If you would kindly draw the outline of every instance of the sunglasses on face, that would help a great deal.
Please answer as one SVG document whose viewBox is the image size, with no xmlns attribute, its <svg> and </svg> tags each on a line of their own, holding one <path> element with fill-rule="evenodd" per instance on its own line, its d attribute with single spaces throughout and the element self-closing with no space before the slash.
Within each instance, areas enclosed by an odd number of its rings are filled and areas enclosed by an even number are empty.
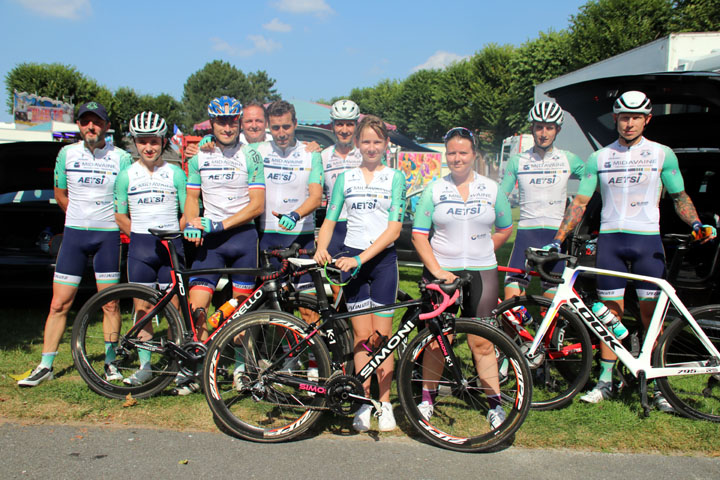
<svg viewBox="0 0 720 480">
<path fill-rule="evenodd" d="M 463 138 L 466 138 L 474 142 L 474 134 L 469 129 L 462 127 L 456 127 L 451 129 L 447 132 L 443 138 L 444 142 L 446 143 L 455 136 L 459 136 Z"/>
</svg>

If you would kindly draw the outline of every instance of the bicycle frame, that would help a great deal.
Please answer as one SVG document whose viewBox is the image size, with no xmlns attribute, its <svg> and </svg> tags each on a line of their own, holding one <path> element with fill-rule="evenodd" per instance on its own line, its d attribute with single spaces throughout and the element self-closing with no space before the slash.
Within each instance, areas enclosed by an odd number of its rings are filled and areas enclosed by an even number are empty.
<svg viewBox="0 0 720 480">
<path fill-rule="evenodd" d="M 648 379 L 689 374 L 709 374 L 720 373 L 720 353 L 709 340 L 691 314 L 676 294 L 674 289 L 667 280 L 628 273 L 581 266 L 571 267 L 568 262 L 562 274 L 562 282 L 558 286 L 557 291 L 541 323 L 528 353 L 529 356 L 535 355 L 556 314 L 562 306 L 566 305 L 579 315 L 590 331 L 601 340 L 636 377 L 643 375 Z M 635 357 L 622 345 L 608 329 L 592 312 L 577 294 L 572 286 L 581 274 L 601 275 L 617 277 L 652 283 L 660 287 L 660 294 L 639 355 Z M 715 359 L 714 365 L 698 362 L 689 362 L 670 367 L 651 367 L 651 354 L 659 335 L 670 303 L 688 322 L 706 349 Z"/>
</svg>

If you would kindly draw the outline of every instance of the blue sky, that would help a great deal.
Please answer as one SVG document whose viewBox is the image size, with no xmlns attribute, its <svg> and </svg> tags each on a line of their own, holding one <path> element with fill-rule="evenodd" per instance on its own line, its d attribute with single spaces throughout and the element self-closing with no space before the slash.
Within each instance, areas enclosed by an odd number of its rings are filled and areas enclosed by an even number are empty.
<svg viewBox="0 0 720 480">
<path fill-rule="evenodd" d="M 456 59 L 471 55 L 489 43 L 519 45 L 543 31 L 567 28 L 569 17 L 588 0 L 556 0 L 549 2 L 518 0 L 511 3 L 485 0 L 455 1 L 352 1 L 308 0 L 204 1 L 126 0 L 122 2 L 93 0 L 0 0 L 0 71 L 3 81 L 0 97 L 0 121 L 10 121 L 11 115 L 6 112 L 5 76 L 17 63 L 28 62 L 69 64 L 113 91 L 127 85 L 142 94 L 168 93 L 180 100 L 186 77 L 216 58 L 228 61 L 246 73 L 264 69 L 276 82 L 276 88 L 283 97 L 313 100 L 347 94 L 354 87 L 371 86 L 384 79 L 401 79 L 422 67 L 439 68 Z"/>
</svg>

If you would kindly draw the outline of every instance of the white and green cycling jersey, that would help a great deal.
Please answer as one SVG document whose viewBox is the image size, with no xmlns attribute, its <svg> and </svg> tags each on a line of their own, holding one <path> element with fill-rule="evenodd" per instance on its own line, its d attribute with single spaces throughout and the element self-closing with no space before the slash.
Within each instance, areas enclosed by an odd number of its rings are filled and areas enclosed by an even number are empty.
<svg viewBox="0 0 720 480">
<path fill-rule="evenodd" d="M 579 189 L 578 194 L 588 196 L 592 195 L 599 181 L 602 198 L 601 224 L 600 233 L 628 233 L 649 235 L 659 233 L 659 210 L 658 205 L 663 184 L 670 194 L 678 193 L 684 190 L 684 183 L 679 169 L 677 157 L 669 147 L 643 138 L 639 143 L 628 148 L 620 145 L 618 141 L 595 152 L 589 157 Z"/>
<path fill-rule="evenodd" d="M 492 226 L 501 231 L 512 227 L 512 213 L 508 198 L 499 189 L 498 184 L 492 180 L 473 172 L 474 177 L 469 186 L 469 194 L 466 201 L 463 200 L 450 174 L 432 182 L 425 188 L 417 205 L 413 227 L 413 233 L 427 235 L 433 230 L 433 236 L 430 242 L 435 258 L 444 270 L 485 270 L 497 267 L 492 238 Z"/>
<path fill-rule="evenodd" d="M 337 154 L 334 145 L 327 148 L 322 151 L 322 157 L 324 176 L 324 195 L 328 202 L 330 201 L 334 185 L 339 175 L 345 171 L 359 166 L 362 162 L 362 156 L 358 148 L 353 148 L 344 158 Z M 344 206 L 337 221 L 345 221 L 347 217 L 347 212 Z"/>
<path fill-rule="evenodd" d="M 223 150 L 217 147 L 211 152 L 200 151 L 197 155 L 191 158 L 188 164 L 188 173 L 187 190 L 201 190 L 204 210 L 204 216 L 214 221 L 222 221 L 243 209 L 249 202 L 249 191 L 256 189 L 261 190 L 265 189 L 262 158 L 259 153 L 250 146 L 240 144 Z"/>
<path fill-rule="evenodd" d="M 584 164 L 578 156 L 572 153 L 557 149 L 550 150 L 542 159 L 532 148 L 524 152 L 511 156 L 508 161 L 504 176 L 501 183 L 501 190 L 507 194 L 511 193 L 517 181 L 519 193 L 520 215 L 518 229 L 534 229 L 538 228 L 557 229 L 561 224 L 564 214 L 566 202 L 568 181 L 571 175 L 581 179 L 584 168 Z"/>
<path fill-rule="evenodd" d="M 273 141 L 258 144 L 257 148 L 263 159 L 266 190 L 265 201 L 265 211 L 260 217 L 260 227 L 263 232 L 297 235 L 304 233 L 314 233 L 315 219 L 313 214 L 308 215 L 298 221 L 294 229 L 289 231 L 281 228 L 278 223 L 279 219 L 271 213 L 274 211 L 284 215 L 294 211 L 306 201 L 309 195 L 309 185 L 313 182 L 322 186 L 323 180 L 322 158 L 319 152 L 310 152 L 306 150 L 306 145 L 298 140 L 294 146 L 288 147 L 284 153 Z"/>
<path fill-rule="evenodd" d="M 69 202 L 66 211 L 65 226 L 85 230 L 119 230 L 114 217 L 113 199 L 115 182 L 120 171 L 130 166 L 132 159 L 129 153 L 108 143 L 102 149 L 88 150 L 83 141 L 61 148 L 57 158 L 54 173 L 54 184 L 56 188 L 68 191 Z"/>
<path fill-rule="evenodd" d="M 387 167 L 375 171 L 370 182 L 366 183 L 362 170 L 358 167 L 341 173 L 337 178 L 333 190 L 331 200 L 327 210 L 326 219 L 337 222 L 344 208 L 347 212 L 347 233 L 345 239 L 345 246 L 363 250 L 367 249 L 388 227 L 388 222 L 393 221 L 402 222 L 404 214 L 405 202 L 405 181 L 404 176 L 400 171 Z"/>
<path fill-rule="evenodd" d="M 182 169 L 166 162 L 151 173 L 139 160 L 129 167 L 121 171 L 115 185 L 115 208 L 117 213 L 129 214 L 131 218 L 131 232 L 147 234 L 149 228 L 155 228 L 169 230 L 179 230 L 179 214 L 184 211 L 186 192 L 186 178 Z"/>
</svg>

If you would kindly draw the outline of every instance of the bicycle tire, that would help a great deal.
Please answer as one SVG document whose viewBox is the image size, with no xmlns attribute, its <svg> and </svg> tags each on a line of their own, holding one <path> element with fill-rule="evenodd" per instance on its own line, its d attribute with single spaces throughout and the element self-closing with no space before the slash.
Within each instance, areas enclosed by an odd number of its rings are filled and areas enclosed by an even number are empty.
<svg viewBox="0 0 720 480">
<path fill-rule="evenodd" d="M 397 374 L 397 383 L 400 402 L 411 424 L 428 441 L 443 448 L 463 452 L 479 452 L 490 451 L 507 443 L 524 421 L 528 413 L 532 394 L 532 385 L 529 368 L 518 348 L 510 338 L 498 329 L 482 324 L 475 319 L 455 319 L 454 327 L 445 330 L 463 377 L 459 383 L 455 381 L 451 367 L 445 364 L 438 380 L 438 390 L 434 401 L 433 412 L 429 419 L 425 419 L 417 408 L 422 399 L 423 359 L 431 345 L 437 345 L 437 341 L 426 327 L 409 344 L 405 354 L 400 359 Z M 499 374 L 497 367 L 491 367 L 491 375 L 499 376 L 501 398 L 506 417 L 502 424 L 493 431 L 486 419 L 489 409 L 488 401 L 484 393 L 468 342 L 469 335 L 480 337 L 492 343 L 498 359 L 503 358 L 509 359 L 506 375 Z"/>
<path fill-rule="evenodd" d="M 325 397 L 299 388 L 271 381 L 267 375 L 279 372 L 268 372 L 267 368 L 284 354 L 285 349 L 291 348 L 305 337 L 310 328 L 307 324 L 285 312 L 267 310 L 253 312 L 225 327 L 210 344 L 203 369 L 203 384 L 208 405 L 219 422 L 236 436 L 255 442 L 272 443 L 289 440 L 300 436 L 317 422 L 325 406 Z M 291 360 L 287 361 L 279 373 L 291 375 L 302 380 L 308 378 L 308 369 L 314 359 L 319 380 L 328 378 L 331 372 L 330 359 L 325 343 L 316 337 L 310 340 L 305 347 Z M 237 383 L 233 377 L 243 360 L 243 371 L 239 373 Z"/>
<path fill-rule="evenodd" d="M 165 353 L 152 352 L 151 359 L 153 378 L 138 386 L 127 385 L 120 380 L 108 381 L 105 377 L 105 338 L 103 332 L 104 305 L 113 301 L 118 301 L 121 324 L 119 332 L 120 346 L 126 334 L 135 323 L 136 307 L 143 302 L 154 306 L 161 299 L 161 293 L 146 286 L 135 284 L 121 284 L 103 290 L 95 294 L 83 305 L 73 323 L 71 346 L 75 368 L 92 391 L 109 398 L 124 399 L 129 394 L 137 398 L 149 397 L 163 390 L 175 377 L 178 371 L 178 363 Z M 153 332 L 150 342 L 159 348 L 166 342 L 182 343 L 184 329 L 180 314 L 172 304 L 168 304 L 161 313 L 152 320 Z M 138 352 L 134 347 L 125 348 L 121 346 L 116 349 L 116 359 L 113 363 L 125 378 L 140 368 Z"/>
<path fill-rule="evenodd" d="M 670 376 L 656 379 L 657 386 L 668 401 L 675 409 L 677 413 L 689 418 L 720 422 L 720 373 L 711 374 Z M 679 363 L 716 361 L 720 359 L 712 359 L 688 322 L 682 318 L 671 323 L 664 331 L 653 354 L 653 366 L 664 367 Z M 717 349 L 720 350 L 720 305 L 708 305 L 689 310 L 702 330 Z"/>
<path fill-rule="evenodd" d="M 354 374 L 353 341 L 353 334 L 352 329 L 349 324 L 345 319 L 335 319 L 332 323 L 333 328 L 331 332 L 326 330 L 323 338 L 331 355 L 332 362 L 339 364 L 343 372 L 349 375 Z M 305 308 L 319 314 L 319 306 L 316 296 L 304 293 L 292 292 L 281 304 L 282 311 L 292 314 L 298 318 L 302 318 L 298 308 Z M 337 341 L 339 355 L 336 355 L 332 346 Z"/>
<path fill-rule="evenodd" d="M 575 396 L 584 389 L 591 372 L 593 359 L 593 348 L 589 333 L 580 318 L 566 306 L 562 306 L 541 345 L 545 355 L 532 360 L 526 359 L 532 371 L 533 387 L 532 409 L 541 411 L 561 408 L 570 403 Z M 550 299 L 540 296 L 518 296 L 501 303 L 495 310 L 497 319 L 503 327 L 503 332 L 508 333 L 524 354 L 529 348 L 532 342 L 530 338 L 521 337 L 516 327 L 510 324 L 504 313 L 518 306 L 524 306 L 535 321 L 524 329 L 533 337 L 543 318 L 544 313 L 551 303 Z"/>
</svg>

